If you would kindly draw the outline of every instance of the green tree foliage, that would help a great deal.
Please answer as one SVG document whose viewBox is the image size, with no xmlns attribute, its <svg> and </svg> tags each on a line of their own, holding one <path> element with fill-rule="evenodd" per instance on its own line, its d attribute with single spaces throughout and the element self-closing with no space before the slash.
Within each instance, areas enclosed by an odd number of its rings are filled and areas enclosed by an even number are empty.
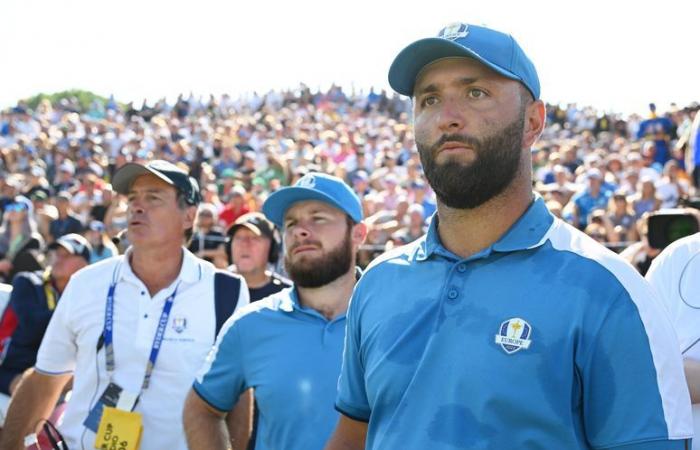
<svg viewBox="0 0 700 450">
<path fill-rule="evenodd" d="M 30 109 L 35 110 L 42 100 L 47 99 L 51 102 L 52 105 L 56 105 L 63 99 L 77 98 L 82 113 L 83 112 L 88 111 L 94 99 L 101 101 L 102 105 L 106 105 L 108 98 L 101 96 L 89 91 L 75 89 L 49 94 L 40 93 L 23 101 Z"/>
</svg>

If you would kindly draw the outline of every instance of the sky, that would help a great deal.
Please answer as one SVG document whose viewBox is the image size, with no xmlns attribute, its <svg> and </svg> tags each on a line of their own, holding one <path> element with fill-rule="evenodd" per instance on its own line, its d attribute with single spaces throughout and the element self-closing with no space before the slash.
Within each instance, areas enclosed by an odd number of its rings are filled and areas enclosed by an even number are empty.
<svg viewBox="0 0 700 450">
<path fill-rule="evenodd" d="M 651 101 L 665 111 L 673 101 L 681 107 L 700 100 L 700 21 L 700 3 L 696 0 L 635 1 L 619 0 L 553 1 L 529 0 L 449 1 L 381 0 L 327 1 L 305 0 L 268 1 L 262 0 L 119 0 L 2 0 L 0 7 L 0 107 L 12 106 L 19 98 L 71 89 L 86 89 L 102 95 L 114 94 L 118 101 L 153 101 L 161 97 L 174 98 L 181 92 L 202 95 L 229 93 L 235 97 L 254 91 L 292 88 L 303 82 L 313 88 L 339 84 L 348 89 L 388 88 L 387 70 L 396 53 L 414 40 L 435 35 L 443 26 L 455 22 L 483 24 L 511 33 L 534 62 L 542 84 L 542 98 L 552 103 L 578 103 L 609 111 L 644 112 Z"/>
</svg>

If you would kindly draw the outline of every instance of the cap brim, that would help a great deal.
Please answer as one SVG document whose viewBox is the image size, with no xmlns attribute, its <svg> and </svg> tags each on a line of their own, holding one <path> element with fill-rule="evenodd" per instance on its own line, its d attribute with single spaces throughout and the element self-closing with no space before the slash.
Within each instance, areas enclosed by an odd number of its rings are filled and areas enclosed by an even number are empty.
<svg viewBox="0 0 700 450">
<path fill-rule="evenodd" d="M 127 163 L 116 172 L 112 180 L 112 186 L 115 191 L 121 194 L 128 194 L 129 189 L 135 178 L 142 175 L 151 174 L 156 176 L 171 185 L 175 185 L 173 181 L 161 173 L 137 163 Z"/>
<path fill-rule="evenodd" d="M 50 250 L 55 250 L 60 247 L 65 249 L 69 253 L 72 255 L 76 255 L 81 256 L 79 253 L 75 253 L 75 249 L 71 246 L 62 242 L 58 241 L 56 241 L 52 243 L 48 246 L 49 251 Z"/>
<path fill-rule="evenodd" d="M 275 192 L 269 196 L 263 205 L 262 211 L 267 218 L 281 230 L 283 228 L 284 216 L 288 208 L 296 202 L 312 200 L 320 201 L 331 205 L 344 212 L 345 210 L 335 199 L 319 191 L 299 186 L 291 186 Z"/>
<path fill-rule="evenodd" d="M 452 57 L 466 57 L 474 59 L 501 75 L 514 80 L 522 81 L 520 77 L 484 59 L 477 53 L 450 40 L 441 38 L 426 38 L 417 41 L 404 48 L 395 58 L 389 70 L 389 84 L 396 92 L 409 97 L 413 95 L 415 81 L 420 72 L 428 65 L 440 59 Z"/>
<path fill-rule="evenodd" d="M 264 234 L 260 229 L 260 228 L 255 225 L 251 223 L 240 223 L 236 224 L 236 223 L 232 224 L 227 231 L 227 236 L 233 236 L 238 228 L 244 227 L 248 229 L 256 235 L 259 236 L 263 236 Z"/>
</svg>

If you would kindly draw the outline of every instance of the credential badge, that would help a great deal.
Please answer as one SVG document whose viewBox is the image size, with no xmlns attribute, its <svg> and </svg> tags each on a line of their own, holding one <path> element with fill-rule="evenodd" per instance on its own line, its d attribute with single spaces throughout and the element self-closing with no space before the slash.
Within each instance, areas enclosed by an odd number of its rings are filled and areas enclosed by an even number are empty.
<svg viewBox="0 0 700 450">
<path fill-rule="evenodd" d="M 178 333 L 182 333 L 186 328 L 187 324 L 187 319 L 183 317 L 174 317 L 172 323 L 172 327 L 174 331 Z"/>
<path fill-rule="evenodd" d="M 454 40 L 466 37 L 468 34 L 468 25 L 461 23 L 454 23 L 447 26 L 439 33 L 439 37 L 450 40 Z"/>
<path fill-rule="evenodd" d="M 532 329 L 529 323 L 520 318 L 512 318 L 503 322 L 500 327 L 498 333 L 495 337 L 495 342 L 501 346 L 506 353 L 512 354 L 522 349 L 529 349 L 531 342 L 530 338 L 532 331 Z"/>
</svg>

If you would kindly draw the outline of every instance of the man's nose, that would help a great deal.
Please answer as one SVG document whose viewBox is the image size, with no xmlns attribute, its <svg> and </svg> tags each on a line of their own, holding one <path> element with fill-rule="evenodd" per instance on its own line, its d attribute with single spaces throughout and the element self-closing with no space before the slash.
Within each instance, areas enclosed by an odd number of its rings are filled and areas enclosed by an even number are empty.
<svg viewBox="0 0 700 450">
<path fill-rule="evenodd" d="M 439 125 L 442 131 L 447 132 L 454 132 L 463 129 L 466 124 L 465 112 L 461 104 L 454 99 L 447 98 L 443 100 L 440 112 Z"/>
</svg>

